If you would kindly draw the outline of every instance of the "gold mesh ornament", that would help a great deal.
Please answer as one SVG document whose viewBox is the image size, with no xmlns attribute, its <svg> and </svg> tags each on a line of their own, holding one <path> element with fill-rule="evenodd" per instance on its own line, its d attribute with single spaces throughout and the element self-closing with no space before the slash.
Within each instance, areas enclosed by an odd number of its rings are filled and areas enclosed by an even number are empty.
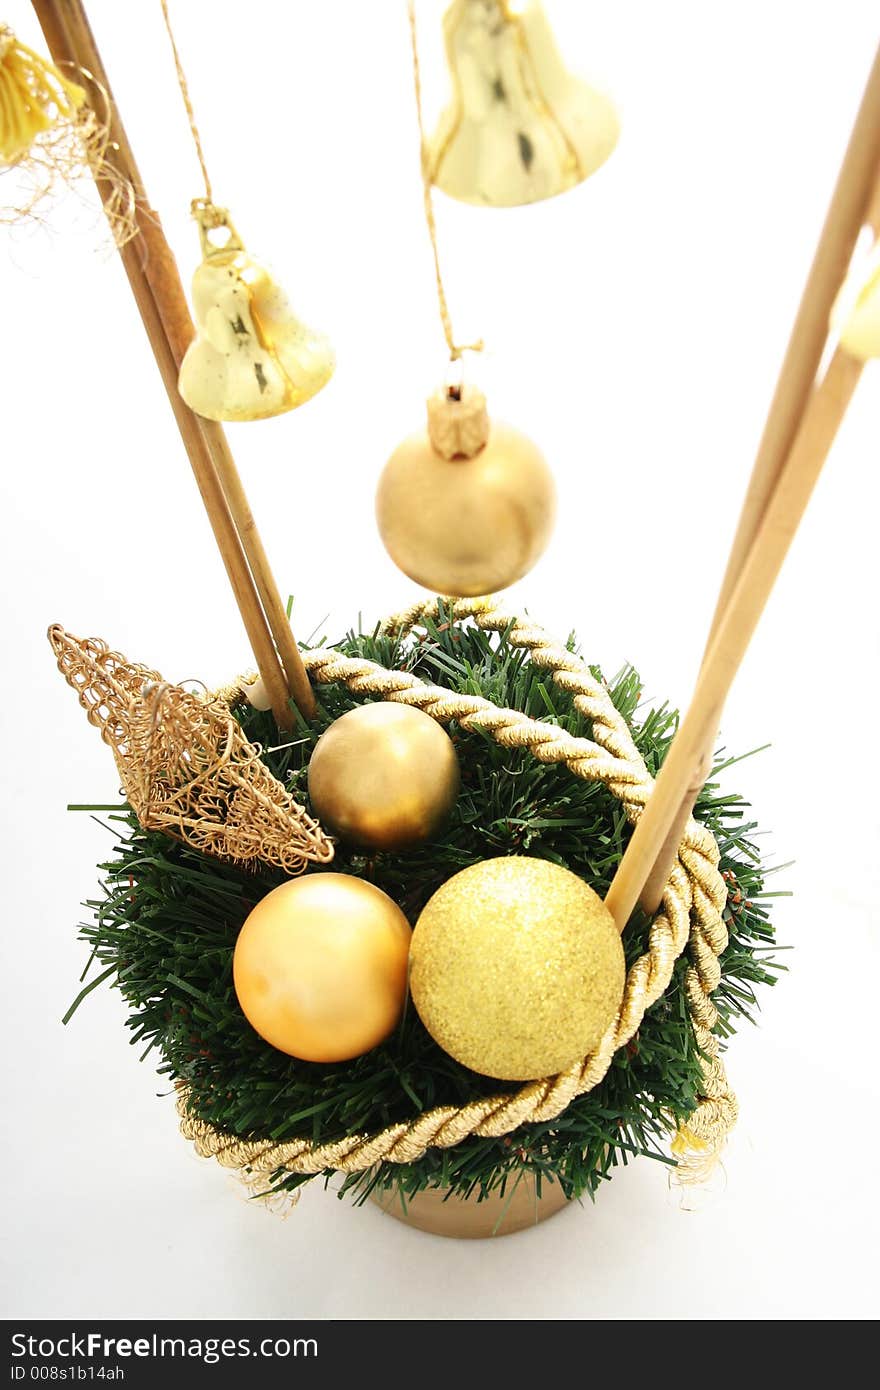
<svg viewBox="0 0 880 1390">
<path fill-rule="evenodd" d="M 112 750 L 125 794 L 143 829 L 161 831 L 202 852 L 241 862 L 258 860 L 279 866 L 292 876 L 303 871 L 308 862 L 327 864 L 333 858 L 333 845 L 321 827 L 286 791 L 261 760 L 259 746 L 249 743 L 226 705 L 216 699 L 204 700 L 164 680 L 156 671 L 128 661 L 99 639 L 78 639 L 56 624 L 47 633 L 60 670 L 76 693 L 89 719 Z"/>
</svg>

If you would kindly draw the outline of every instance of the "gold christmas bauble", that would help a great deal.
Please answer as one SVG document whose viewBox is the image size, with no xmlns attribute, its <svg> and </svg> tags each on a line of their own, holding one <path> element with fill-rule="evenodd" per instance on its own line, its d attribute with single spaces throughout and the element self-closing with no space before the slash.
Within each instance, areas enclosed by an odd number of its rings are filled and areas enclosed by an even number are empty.
<svg viewBox="0 0 880 1390">
<path fill-rule="evenodd" d="M 342 839 L 378 850 L 400 849 L 432 838 L 444 826 L 458 795 L 460 778 L 456 752 L 448 735 L 438 723 L 420 710 L 390 701 L 361 705 L 338 718 L 318 740 L 308 766 L 308 788 L 313 811 L 325 827 Z"/>
<path fill-rule="evenodd" d="M 385 893 L 362 879 L 338 873 L 312 873 L 279 886 L 260 901 L 247 918 L 236 942 L 233 964 L 234 987 L 242 1010 L 255 1031 L 276 1049 L 303 1060 L 330 1063 L 357 1057 L 383 1041 L 393 1030 L 403 1010 L 407 987 L 407 965 L 411 934 L 405 915 Z"/>
<path fill-rule="evenodd" d="M 480 393 L 465 392 L 454 399 L 444 395 L 429 402 L 429 429 L 404 440 L 390 457 L 379 480 L 375 511 L 381 538 L 391 558 L 406 575 L 434 593 L 470 598 L 503 590 L 528 572 L 542 554 L 551 534 L 555 512 L 555 488 L 551 472 L 534 442 L 508 425 L 488 422 Z"/>
<path fill-rule="evenodd" d="M 472 865 L 445 882 L 427 903 L 413 931 L 410 959 L 410 987 L 415 1008 L 433 1039 L 457 1061 L 477 1072 L 502 1080 L 531 1080 L 555 1074 L 595 1048 L 615 1018 L 621 1002 L 625 978 L 624 954 L 614 919 L 597 894 L 575 874 L 545 860 L 504 856 Z"/>
</svg>

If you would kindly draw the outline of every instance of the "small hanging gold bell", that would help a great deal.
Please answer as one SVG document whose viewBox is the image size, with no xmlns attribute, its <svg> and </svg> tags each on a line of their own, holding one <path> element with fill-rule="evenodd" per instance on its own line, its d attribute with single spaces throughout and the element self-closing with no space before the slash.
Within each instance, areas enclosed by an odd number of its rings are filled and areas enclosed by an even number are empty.
<svg viewBox="0 0 880 1390">
<path fill-rule="evenodd" d="M 327 339 L 300 322 L 269 272 L 249 256 L 226 210 L 199 199 L 192 205 L 200 235 L 203 259 L 193 276 L 193 303 L 197 332 L 182 361 L 178 383 L 181 396 L 195 413 L 216 421 L 241 421 L 263 419 L 294 409 L 315 395 L 330 380 L 334 367 L 334 355 Z"/>
<path fill-rule="evenodd" d="M 620 125 L 612 101 L 566 71 L 540 0 L 454 0 L 444 17 L 445 44 L 454 92 L 427 150 L 427 168 L 432 182 L 451 197 L 470 203 L 501 207 L 526 204 L 552 197 L 587 179 L 609 156 L 617 143 Z"/>
</svg>

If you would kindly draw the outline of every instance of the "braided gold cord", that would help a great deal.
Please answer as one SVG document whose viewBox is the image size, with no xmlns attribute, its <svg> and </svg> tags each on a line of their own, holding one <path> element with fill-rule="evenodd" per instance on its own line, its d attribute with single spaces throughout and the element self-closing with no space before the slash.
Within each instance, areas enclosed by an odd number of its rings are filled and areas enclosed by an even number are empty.
<svg viewBox="0 0 880 1390">
<path fill-rule="evenodd" d="M 712 835 L 691 818 L 664 891 L 661 909 L 650 926 L 648 950 L 629 968 L 620 1013 L 594 1052 L 559 1075 L 525 1084 L 516 1091 L 473 1101 L 462 1107 L 438 1107 L 373 1135 L 350 1136 L 332 1143 L 240 1139 L 190 1115 L 185 1088 L 178 1099 L 182 1131 L 201 1155 L 250 1174 L 359 1172 L 380 1162 L 407 1163 L 419 1159 L 429 1147 L 450 1148 L 469 1136 L 500 1137 L 525 1124 L 554 1120 L 578 1096 L 592 1090 L 605 1076 L 615 1051 L 633 1038 L 646 1012 L 667 990 L 676 960 L 690 944 L 691 961 L 684 985 L 698 1045 L 704 1058 L 702 1095 L 688 1121 L 685 1139 L 692 1142 L 705 1168 L 705 1154 L 716 1154 L 736 1118 L 736 1100 L 729 1088 L 713 1030 L 719 1017 L 710 997 L 720 980 L 719 956 L 728 942 L 723 916 L 727 890 L 718 869 L 719 851 Z M 541 628 L 513 617 L 489 599 L 449 600 L 454 620 L 473 619 L 483 630 L 505 634 L 510 645 L 529 651 L 531 661 L 550 672 L 555 683 L 572 694 L 576 709 L 591 721 L 594 739 L 580 738 L 512 709 L 501 709 L 480 696 L 461 695 L 360 658 L 349 658 L 329 648 L 303 654 L 311 679 L 319 684 L 342 683 L 350 690 L 416 706 L 443 723 L 454 719 L 466 730 L 483 730 L 504 746 L 529 749 L 541 762 L 565 764 L 575 776 L 603 782 L 622 804 L 630 822 L 637 821 L 654 784 L 625 721 L 581 658 L 551 640 Z M 403 635 L 437 607 L 432 598 L 383 623 L 382 632 Z"/>
</svg>

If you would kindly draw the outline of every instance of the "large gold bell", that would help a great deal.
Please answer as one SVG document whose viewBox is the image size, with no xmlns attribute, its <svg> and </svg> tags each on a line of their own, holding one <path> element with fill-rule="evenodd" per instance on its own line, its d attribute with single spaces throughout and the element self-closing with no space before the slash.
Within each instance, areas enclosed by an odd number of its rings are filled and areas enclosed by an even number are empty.
<svg viewBox="0 0 880 1390">
<path fill-rule="evenodd" d="M 610 99 L 566 71 L 540 0 L 455 0 L 444 16 L 445 43 L 454 92 L 427 150 L 428 169 L 433 182 L 448 195 L 465 202 L 500 207 L 525 204 L 553 197 L 586 179 L 609 157 L 617 142 L 620 124 Z"/>
<path fill-rule="evenodd" d="M 328 381 L 334 369 L 334 355 L 327 339 L 298 321 L 285 296 L 267 270 L 249 256 L 226 211 L 200 201 L 193 209 L 199 228 L 203 258 L 193 277 L 193 303 L 197 332 L 184 357 L 179 374 L 179 393 L 196 414 L 218 421 L 241 421 L 263 419 L 294 409 L 315 395 Z"/>
</svg>

